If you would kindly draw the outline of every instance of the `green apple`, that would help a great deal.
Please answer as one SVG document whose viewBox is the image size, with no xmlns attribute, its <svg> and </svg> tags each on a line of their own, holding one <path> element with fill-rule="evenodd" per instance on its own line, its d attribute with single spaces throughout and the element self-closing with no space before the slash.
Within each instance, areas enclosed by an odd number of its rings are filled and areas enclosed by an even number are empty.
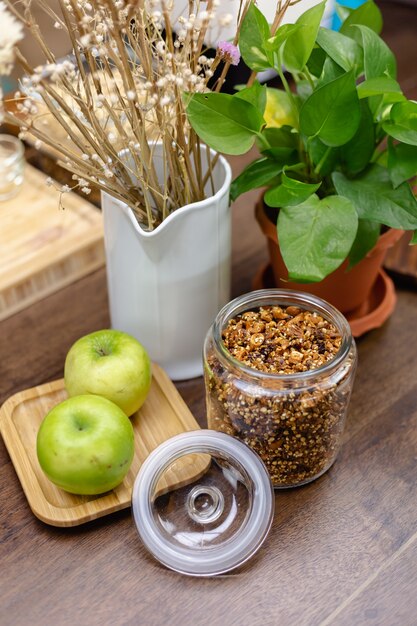
<svg viewBox="0 0 417 626">
<path fill-rule="evenodd" d="M 66 357 L 64 374 L 66 391 L 70 397 L 82 394 L 94 394 L 103 396 L 116 404 L 129 416 L 138 410 L 144 402 L 148 393 L 151 382 L 151 365 L 149 357 L 143 346 L 133 337 L 126 333 L 115 330 L 107 329 L 91 333 L 77 340 L 70 349 Z"/>
<path fill-rule="evenodd" d="M 52 482 L 64 490 L 74 494 L 93 495 L 103 493 L 112 489 L 122 482 L 130 467 L 134 453 L 134 436 L 132 424 L 124 412 L 117 406 L 105 398 L 94 395 L 80 395 L 66 400 L 55 406 L 44 418 L 37 435 L 37 455 L 41 468 Z"/>
</svg>

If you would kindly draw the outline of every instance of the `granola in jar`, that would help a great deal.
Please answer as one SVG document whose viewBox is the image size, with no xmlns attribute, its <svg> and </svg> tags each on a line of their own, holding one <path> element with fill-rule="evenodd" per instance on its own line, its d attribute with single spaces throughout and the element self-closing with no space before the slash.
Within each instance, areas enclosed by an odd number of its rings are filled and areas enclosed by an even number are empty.
<svg viewBox="0 0 417 626">
<path fill-rule="evenodd" d="M 205 348 L 205 376 L 209 427 L 237 437 L 256 451 L 264 461 L 275 487 L 291 487 L 309 482 L 327 470 L 335 459 L 340 445 L 356 364 L 356 350 L 347 322 L 335 309 L 323 301 L 310 295 L 284 290 L 266 290 L 244 296 L 226 306 L 220 313 L 207 338 Z"/>
</svg>

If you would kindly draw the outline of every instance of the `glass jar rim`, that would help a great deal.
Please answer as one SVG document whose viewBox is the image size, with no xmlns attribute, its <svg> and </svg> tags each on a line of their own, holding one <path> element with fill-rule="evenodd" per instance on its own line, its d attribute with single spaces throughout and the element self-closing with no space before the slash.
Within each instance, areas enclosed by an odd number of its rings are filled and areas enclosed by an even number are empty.
<svg viewBox="0 0 417 626">
<path fill-rule="evenodd" d="M 304 292 L 287 289 L 273 288 L 248 292 L 232 300 L 223 307 L 217 315 L 213 325 L 213 338 L 221 356 L 225 361 L 253 378 L 261 380 L 272 379 L 278 381 L 309 381 L 324 374 L 328 374 L 338 367 L 347 356 L 351 348 L 353 339 L 348 321 L 333 305 L 315 295 Z M 280 299 L 287 306 L 303 306 L 308 310 L 322 314 L 334 324 L 341 335 L 342 339 L 341 345 L 335 356 L 324 364 L 314 369 L 288 374 L 265 372 L 248 366 L 237 359 L 227 350 L 222 338 L 222 332 L 228 320 L 240 313 L 264 305 L 280 304 Z"/>
</svg>

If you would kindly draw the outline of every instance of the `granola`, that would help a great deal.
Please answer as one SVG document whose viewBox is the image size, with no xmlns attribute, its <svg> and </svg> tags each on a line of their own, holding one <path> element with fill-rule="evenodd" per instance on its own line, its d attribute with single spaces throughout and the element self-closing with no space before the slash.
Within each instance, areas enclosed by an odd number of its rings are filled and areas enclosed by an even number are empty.
<svg viewBox="0 0 417 626">
<path fill-rule="evenodd" d="M 284 308 L 277 306 L 265 306 L 256 311 L 249 311 L 230 319 L 227 326 L 223 331 L 223 341 L 230 354 L 243 363 L 260 371 L 278 374 L 289 374 L 316 369 L 332 359 L 340 349 L 341 336 L 333 324 L 315 312 L 306 311 L 294 306 Z"/>
</svg>

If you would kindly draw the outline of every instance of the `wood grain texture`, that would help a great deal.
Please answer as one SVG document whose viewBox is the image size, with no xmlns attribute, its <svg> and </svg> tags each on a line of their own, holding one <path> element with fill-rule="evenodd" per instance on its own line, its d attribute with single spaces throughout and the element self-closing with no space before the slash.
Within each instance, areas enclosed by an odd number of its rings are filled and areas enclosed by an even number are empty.
<svg viewBox="0 0 417 626">
<path fill-rule="evenodd" d="M 127 625 L 136 626 L 314 626 L 410 626 L 416 624 L 417 570 L 415 535 L 417 528 L 417 375 L 416 341 L 417 292 L 399 289 L 397 308 L 388 323 L 358 340 L 359 364 L 341 454 L 332 469 L 317 481 L 305 487 L 276 493 L 276 515 L 269 537 L 259 553 L 237 572 L 219 578 L 202 580 L 177 575 L 156 563 L 141 545 L 129 512 L 121 511 L 79 527 L 59 529 L 45 525 L 32 515 L 5 447 L 0 440 L 0 623 L 5 626 Z M 109 325 L 104 270 L 99 270 L 0 324 L 0 402 L 16 391 L 61 377 L 65 354 L 72 342 L 82 334 Z M 256 271 L 266 260 L 266 248 L 253 216 L 255 192 L 242 197 L 233 208 L 233 296 L 249 291 Z M 408 94 L 416 96 L 417 77 L 416 40 L 417 9 L 399 4 L 381 4 L 385 16 L 387 41 L 398 55 L 400 77 Z M 206 425 L 203 380 L 199 379 L 176 385 L 201 427 Z M 233 159 L 235 172 L 243 167 L 244 159 Z"/>
<path fill-rule="evenodd" d="M 45 182 L 46 176 L 29 165 L 26 165 L 24 182 L 20 191 L 14 198 L 0 203 L 1 216 L 0 245 L 0 321 L 104 265 L 103 227 L 101 213 L 87 201 L 72 193 L 65 194 L 62 202 L 66 210 L 59 209 L 59 192 L 47 186 Z"/>
<path fill-rule="evenodd" d="M 130 506 L 132 490 L 135 478 L 143 462 L 156 447 L 167 439 L 183 432 L 198 429 L 198 425 L 170 379 L 160 367 L 153 363 L 152 370 L 152 384 L 145 403 L 131 418 L 135 436 L 135 449 L 133 461 L 128 473 L 121 484 L 113 490 L 100 496 L 79 496 L 67 493 L 50 482 L 41 469 L 36 455 L 36 436 L 43 418 L 57 404 L 68 398 L 63 379 L 18 392 L 6 401 L 0 409 L 0 431 L 32 511 L 41 520 L 54 526 L 65 527 L 79 525 Z M 167 469 L 157 488 L 160 494 L 195 480 L 207 467 L 206 455 L 190 455 Z"/>
</svg>

